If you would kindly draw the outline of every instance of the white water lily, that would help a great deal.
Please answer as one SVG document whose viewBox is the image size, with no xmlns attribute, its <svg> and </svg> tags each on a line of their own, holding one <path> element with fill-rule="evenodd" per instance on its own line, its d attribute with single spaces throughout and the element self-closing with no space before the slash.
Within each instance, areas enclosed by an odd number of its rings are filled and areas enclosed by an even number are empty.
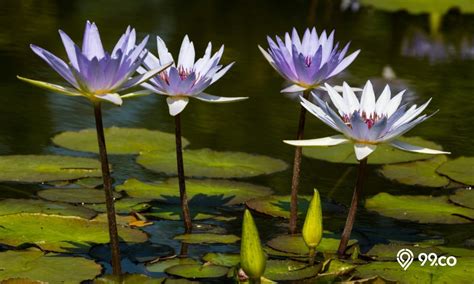
<svg viewBox="0 0 474 284">
<path fill-rule="evenodd" d="M 400 106 L 404 92 L 400 92 L 392 98 L 390 88 L 388 84 L 376 101 L 375 95 L 371 82 L 367 81 L 359 100 L 349 85 L 344 82 L 342 96 L 330 85 L 324 84 L 330 98 L 337 111 L 333 110 L 328 104 L 313 94 L 316 105 L 303 98 L 301 104 L 311 113 L 333 129 L 343 134 L 318 139 L 300 140 L 284 140 L 285 143 L 296 146 L 333 146 L 348 143 L 354 143 L 354 148 L 357 160 L 362 160 L 376 150 L 378 144 L 387 143 L 396 148 L 407 151 L 428 154 L 451 154 L 447 152 L 420 147 L 396 140 L 397 138 L 430 117 L 425 114 L 419 116 L 426 108 L 431 100 L 418 107 L 414 105 L 407 109 L 407 105 Z"/>
</svg>

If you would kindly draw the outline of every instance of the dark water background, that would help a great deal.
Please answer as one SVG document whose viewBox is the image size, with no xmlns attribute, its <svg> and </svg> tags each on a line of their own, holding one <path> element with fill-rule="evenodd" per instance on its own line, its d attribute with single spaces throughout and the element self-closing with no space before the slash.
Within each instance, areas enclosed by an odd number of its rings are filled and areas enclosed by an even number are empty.
<svg viewBox="0 0 474 284">
<path fill-rule="evenodd" d="M 280 141 L 295 137 L 299 106 L 279 93 L 284 81 L 270 66 L 257 49 L 258 44 L 266 46 L 266 35 L 282 34 L 295 26 L 300 32 L 308 26 L 316 26 L 318 31 L 336 29 L 336 39 L 343 43 L 351 41 L 351 50 L 362 49 L 359 57 L 334 83 L 346 80 L 352 85 L 360 85 L 370 78 L 383 85 L 381 74 L 384 66 L 390 65 L 399 77 L 391 83 L 398 88 L 409 88 L 414 102 L 421 103 L 433 96 L 428 112 L 440 109 L 439 113 L 409 133 L 440 144 L 452 153 L 452 157 L 474 155 L 472 136 L 474 131 L 473 100 L 474 72 L 472 60 L 455 58 L 440 61 L 401 56 L 402 41 L 416 29 L 429 35 L 429 18 L 428 14 L 412 15 L 406 12 L 386 12 L 362 6 L 358 11 L 341 11 L 339 1 L 285 1 L 275 0 L 253 1 L 231 1 L 203 0 L 199 1 L 157 0 L 125 1 L 99 0 L 93 1 L 65 0 L 0 0 L 0 154 L 44 154 L 49 153 L 84 154 L 62 150 L 52 145 L 50 138 L 59 132 L 94 127 L 92 109 L 87 101 L 49 93 L 22 83 L 14 77 L 18 74 L 47 81 L 59 82 L 61 78 L 29 49 L 29 44 L 34 43 L 64 58 L 65 53 L 57 31 L 60 27 L 80 43 L 86 19 L 95 21 L 100 30 L 104 46 L 110 49 L 128 25 L 135 27 L 141 40 L 147 33 L 152 36 L 148 46 L 156 54 L 154 35 L 161 35 L 176 58 L 183 36 L 187 33 L 197 48 L 197 55 L 201 56 L 208 41 L 212 41 L 215 48 L 225 43 L 224 63 L 236 61 L 234 67 L 220 80 L 206 91 L 212 94 L 226 96 L 249 96 L 250 100 L 238 103 L 217 105 L 192 100 L 182 115 L 183 135 L 191 141 L 191 148 L 207 148 L 263 154 L 282 159 L 291 164 L 294 149 Z M 473 225 L 423 225 L 390 219 L 360 209 L 354 232 L 366 248 L 375 243 L 390 239 L 401 240 L 441 237 L 451 246 L 458 246 L 474 232 Z M 309 195 L 316 186 L 323 196 L 343 205 L 349 206 L 356 170 L 352 165 L 330 163 L 303 158 L 301 192 Z M 104 119 L 105 126 L 141 127 L 172 132 L 174 126 L 163 97 L 150 96 L 127 102 L 121 108 L 107 107 Z M 366 197 L 377 193 L 438 195 L 447 194 L 448 190 L 399 185 L 379 176 L 376 167 L 371 167 L 365 193 Z M 474 17 L 454 9 L 443 16 L 440 29 L 445 42 L 459 43 L 462 38 L 474 36 Z M 151 173 L 134 164 L 133 156 L 112 157 L 117 184 L 132 176 L 148 181 L 163 179 L 160 175 Z M 249 181 L 272 187 L 278 194 L 289 194 L 291 173 L 291 168 L 283 172 Z M 26 197 L 33 195 L 38 186 L 11 185 L 1 185 L 0 197 Z M 306 136 L 315 138 L 334 134 L 333 130 L 308 115 Z M 259 221 L 263 240 L 285 230 L 284 222 L 276 219 Z M 345 214 L 334 214 L 325 220 L 324 228 L 337 232 L 342 230 Z M 232 232 L 240 234 L 240 219 L 226 226 Z"/>
</svg>

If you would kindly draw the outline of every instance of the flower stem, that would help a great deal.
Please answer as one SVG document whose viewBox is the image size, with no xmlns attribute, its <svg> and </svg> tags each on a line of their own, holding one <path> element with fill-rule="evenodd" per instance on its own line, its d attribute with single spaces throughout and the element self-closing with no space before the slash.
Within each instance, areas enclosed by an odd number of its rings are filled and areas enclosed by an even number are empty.
<svg viewBox="0 0 474 284">
<path fill-rule="evenodd" d="M 121 269 L 121 261 L 119 243 L 119 238 L 117 228 L 114 204 L 112 183 L 111 178 L 106 147 L 102 119 L 101 106 L 100 102 L 94 102 L 94 110 L 98 143 L 102 173 L 106 204 L 109 231 L 110 245 L 111 249 L 113 274 L 119 276 L 122 274 Z"/>
<path fill-rule="evenodd" d="M 184 171 L 184 167 L 182 151 L 181 126 L 180 118 L 180 114 L 175 115 L 175 135 L 176 147 L 177 167 L 179 183 L 180 197 L 181 204 L 185 229 L 185 233 L 191 233 L 192 229 L 192 224 L 191 219 L 186 192 L 185 178 Z"/>
<path fill-rule="evenodd" d="M 252 279 L 254 278 L 249 278 L 249 284 L 260 284 L 261 282 L 261 278 L 259 277 L 260 278 L 256 278 Z"/>
<path fill-rule="evenodd" d="M 344 229 L 342 234 L 341 239 L 338 250 L 338 254 L 340 257 L 344 256 L 350 237 L 351 233 L 354 223 L 358 205 L 359 200 L 361 195 L 364 182 L 365 178 L 365 174 L 367 165 L 367 157 L 359 162 L 357 177 L 356 184 L 354 190 L 352 199 L 351 204 Z"/>
<path fill-rule="evenodd" d="M 311 247 L 310 249 L 309 247 L 309 265 L 312 266 L 314 265 L 316 253 L 316 249 L 315 247 Z"/>
<path fill-rule="evenodd" d="M 289 234 L 296 234 L 297 226 L 298 204 L 298 193 L 300 178 L 300 167 L 301 163 L 302 147 L 296 147 L 295 150 L 293 166 L 293 172 L 291 190 L 290 214 L 289 227 Z M 306 109 L 302 106 L 301 107 L 298 127 L 297 138 L 299 140 L 303 139 L 306 113 Z M 304 91 L 303 96 L 306 99 L 308 99 L 310 91 Z"/>
</svg>

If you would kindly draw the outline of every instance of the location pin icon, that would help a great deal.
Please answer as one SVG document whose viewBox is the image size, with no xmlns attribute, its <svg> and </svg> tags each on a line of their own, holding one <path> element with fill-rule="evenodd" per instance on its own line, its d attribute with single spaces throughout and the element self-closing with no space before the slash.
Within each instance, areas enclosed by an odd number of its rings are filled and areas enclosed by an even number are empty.
<svg viewBox="0 0 474 284">
<path fill-rule="evenodd" d="M 401 249 L 397 254 L 397 261 L 404 270 L 408 270 L 407 269 L 411 264 L 413 262 L 414 256 L 412 251 L 408 249 Z"/>
</svg>

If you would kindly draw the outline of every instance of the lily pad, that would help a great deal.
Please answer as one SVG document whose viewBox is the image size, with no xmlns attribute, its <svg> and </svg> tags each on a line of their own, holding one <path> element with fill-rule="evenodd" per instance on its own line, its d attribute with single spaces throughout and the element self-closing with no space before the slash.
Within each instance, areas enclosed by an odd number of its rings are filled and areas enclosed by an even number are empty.
<svg viewBox="0 0 474 284">
<path fill-rule="evenodd" d="M 181 277 L 193 279 L 202 278 L 218 278 L 226 276 L 229 268 L 223 266 L 213 265 L 188 264 L 182 264 L 180 265 L 176 265 L 169 268 L 164 271 L 168 274 Z"/>
<path fill-rule="evenodd" d="M 167 268 L 178 265 L 191 264 L 198 264 L 200 263 L 196 260 L 189 258 L 180 258 L 176 257 L 176 258 L 161 260 L 157 262 L 155 262 L 151 264 L 146 265 L 146 269 L 151 272 L 158 273 L 164 273 Z"/>
<path fill-rule="evenodd" d="M 151 210 L 147 211 L 144 215 L 147 217 L 175 221 L 182 220 L 182 210 L 180 205 L 166 204 L 154 204 Z M 190 206 L 190 212 L 192 220 L 202 220 L 213 219 L 217 217 L 219 213 L 211 208 L 207 207 L 200 207 Z"/>
<path fill-rule="evenodd" d="M 201 149 L 197 150 L 184 150 L 183 155 L 185 166 L 185 175 L 189 177 L 233 178 L 251 177 L 278 172 L 285 170 L 288 166 L 284 161 L 266 156 L 237 152 L 220 152 L 207 149 Z M 155 151 L 141 153 L 137 159 L 137 163 L 152 171 L 163 173 L 170 175 L 176 175 L 176 152 L 161 152 Z"/>
<path fill-rule="evenodd" d="M 120 250 L 122 258 L 127 258 L 134 262 L 139 263 L 148 262 L 163 257 L 168 257 L 174 255 L 174 249 L 169 246 L 165 245 L 145 243 L 133 244 L 120 243 Z M 90 250 L 89 254 L 93 257 L 100 260 L 110 262 L 111 260 L 111 250 L 109 244 L 105 244 L 103 245 L 99 245 L 94 247 Z"/>
<path fill-rule="evenodd" d="M 104 130 L 107 143 L 107 152 L 110 154 L 138 154 L 141 152 L 158 151 L 171 152 L 175 150 L 175 136 L 173 134 L 152 130 L 136 128 L 125 128 L 111 127 Z M 79 131 L 70 131 L 61 133 L 55 136 L 52 140 L 56 145 L 73 150 L 98 153 L 97 135 L 95 129 L 86 129 Z M 183 148 L 190 143 L 183 137 Z"/>
<path fill-rule="evenodd" d="M 63 283 L 66 278 L 69 283 L 79 283 L 83 281 L 93 279 L 101 273 L 101 266 L 96 263 L 92 260 L 80 257 L 68 257 L 52 253 L 46 254 L 38 250 L 31 249 L 22 251 L 10 251 L 0 252 L 0 280 L 4 280 L 12 278 L 23 278 L 50 283 Z M 74 268 L 74 273 L 71 273 L 71 268 Z"/>
<path fill-rule="evenodd" d="M 466 13 L 470 13 L 474 12 L 474 2 L 467 0 L 418 0 L 414 1 L 398 0 L 386 0 L 382 1 L 372 0 L 361 0 L 361 5 L 369 5 L 381 10 L 386 11 L 395 12 L 393 11 L 405 10 L 413 14 L 428 13 L 436 13 L 443 14 L 447 12 L 452 8 L 459 8 L 462 12 Z"/>
<path fill-rule="evenodd" d="M 356 275 L 360 277 L 367 277 L 380 276 L 388 280 L 397 281 L 397 283 L 456 283 L 472 283 L 472 268 L 474 264 L 474 258 L 462 258 L 462 262 L 460 259 L 454 267 L 446 266 L 437 266 L 433 267 L 426 264 L 422 267 L 420 262 L 414 261 L 407 270 L 403 270 L 397 262 L 375 262 L 365 265 L 358 266 L 356 269 Z"/>
<path fill-rule="evenodd" d="M 70 216 L 76 216 L 81 217 L 86 219 L 90 219 L 94 217 L 97 213 L 93 210 L 65 203 L 52 202 L 40 200 L 28 199 L 5 199 L 0 201 L 0 215 L 5 215 L 21 213 L 38 213 L 55 215 Z"/>
<path fill-rule="evenodd" d="M 0 216 L 0 243 L 14 246 L 18 246 L 27 243 L 32 243 L 47 251 L 74 253 L 87 252 L 93 244 L 105 243 L 109 243 L 108 227 L 107 223 L 93 221 L 73 216 L 65 216 L 38 214 L 22 213 L 20 214 Z M 119 235 L 122 240 L 126 242 L 143 242 L 147 240 L 147 235 L 141 231 L 132 229 L 125 227 L 119 227 Z"/>
<path fill-rule="evenodd" d="M 165 279 L 166 278 L 152 278 L 142 274 L 126 274 L 124 275 L 117 276 L 113 275 L 106 275 L 96 279 L 93 282 L 93 284 L 159 284 L 164 283 Z"/>
<path fill-rule="evenodd" d="M 303 155 L 310 158 L 336 163 L 340 163 L 359 164 L 355 157 L 354 148 L 353 144 L 344 144 L 328 147 L 303 147 Z M 380 144 L 374 152 L 369 156 L 368 161 L 369 164 L 388 164 L 406 162 L 425 159 L 432 158 L 432 155 L 414 153 L 396 149 L 386 144 Z M 419 137 L 402 137 L 398 140 L 418 146 L 427 147 L 433 149 L 442 150 L 442 147 L 430 141 L 425 140 Z"/>
<path fill-rule="evenodd" d="M 70 203 L 105 203 L 105 194 L 104 190 L 99 189 L 81 188 L 50 188 L 52 189 L 47 189 L 37 192 L 38 196 L 44 199 L 52 201 L 56 201 Z M 114 198 L 120 198 L 120 194 L 116 192 L 113 193 Z"/>
<path fill-rule="evenodd" d="M 92 177 L 90 178 L 84 178 L 77 180 L 74 184 L 78 185 L 79 187 L 92 188 L 96 188 L 102 185 L 103 185 L 103 179 L 101 178 L 96 178 Z"/>
<path fill-rule="evenodd" d="M 474 157 L 459 157 L 459 158 L 449 161 L 440 166 L 437 170 L 439 174 L 445 175 L 454 180 L 461 183 L 468 185 L 474 185 Z"/>
<path fill-rule="evenodd" d="M 198 180 L 188 179 L 186 182 L 186 189 L 190 205 L 207 206 L 234 205 L 242 203 L 252 198 L 270 195 L 273 192 L 267 187 L 254 185 L 249 183 L 231 181 L 217 180 Z M 173 178 L 160 183 L 145 183 L 135 179 L 129 179 L 124 184 L 117 186 L 117 190 L 124 190 L 129 196 L 146 200 L 158 200 L 173 204 L 180 204 L 178 178 Z"/>
<path fill-rule="evenodd" d="M 448 197 L 444 196 L 435 197 L 431 196 L 394 196 L 387 193 L 380 193 L 367 199 L 365 205 L 368 210 L 375 211 L 381 215 L 398 219 L 412 221 L 422 223 L 442 223 L 446 224 L 467 223 L 471 222 L 474 217 L 474 210 L 472 209 L 457 206 L 449 202 Z"/>
<path fill-rule="evenodd" d="M 290 218 L 290 201 L 291 197 L 289 195 L 281 196 L 275 195 L 260 198 L 256 198 L 246 202 L 247 207 L 257 212 L 276 217 L 286 218 L 286 219 Z M 298 215 L 305 214 L 307 210 L 309 205 L 309 201 L 311 200 L 311 196 L 307 196 L 299 195 L 298 198 Z"/>
<path fill-rule="evenodd" d="M 467 207 L 474 209 L 474 190 L 466 189 L 458 189 L 455 193 L 455 194 L 450 196 L 449 199 L 453 202 L 462 206 Z"/>
<path fill-rule="evenodd" d="M 308 256 L 309 250 L 303 239 L 301 235 L 281 235 L 267 242 L 267 245 L 273 249 L 294 254 Z M 316 248 L 317 252 L 331 253 L 335 253 L 338 248 L 340 240 L 336 238 L 336 235 L 330 232 L 324 232 L 323 237 L 320 243 Z M 352 238 L 349 242 L 348 247 L 358 242 Z"/>
<path fill-rule="evenodd" d="M 227 244 L 231 244 L 236 242 L 240 240 L 240 238 L 234 235 L 228 234 L 222 234 L 200 233 L 195 233 L 193 234 L 187 234 L 179 235 L 174 237 L 175 240 L 179 240 L 185 243 L 192 244 L 212 244 L 216 243 Z"/>
<path fill-rule="evenodd" d="M 62 180 L 69 180 L 87 177 L 97 177 L 101 176 L 100 164 L 98 160 L 87 158 L 73 157 L 54 155 L 12 155 L 10 156 L 0 156 L 0 181 L 31 182 L 29 183 Z"/>
<path fill-rule="evenodd" d="M 392 180 L 394 180 L 403 184 L 424 186 L 429 187 L 442 187 L 449 184 L 449 179 L 438 174 L 436 170 L 440 165 L 447 161 L 447 156 L 441 155 L 430 159 L 422 161 L 389 165 L 384 165 L 380 171 L 384 176 Z"/>
<path fill-rule="evenodd" d="M 228 267 L 232 267 L 235 266 L 240 263 L 240 255 L 238 254 L 222 253 L 208 253 L 203 256 L 203 260 L 210 263 L 215 265 L 219 265 Z"/>
<path fill-rule="evenodd" d="M 284 281 L 299 280 L 308 278 L 316 276 L 322 268 L 322 265 L 318 265 L 310 266 L 306 263 L 290 260 L 268 260 L 266 266 L 264 277 L 276 281 Z"/>
<path fill-rule="evenodd" d="M 114 202 L 115 208 L 116 213 L 121 214 L 128 214 L 132 212 L 142 212 L 148 210 L 151 206 L 150 204 L 146 203 L 143 199 L 129 198 L 128 197 L 117 200 Z M 101 203 L 99 204 L 85 204 L 84 206 L 99 212 L 106 212 L 106 203 Z"/>
</svg>

